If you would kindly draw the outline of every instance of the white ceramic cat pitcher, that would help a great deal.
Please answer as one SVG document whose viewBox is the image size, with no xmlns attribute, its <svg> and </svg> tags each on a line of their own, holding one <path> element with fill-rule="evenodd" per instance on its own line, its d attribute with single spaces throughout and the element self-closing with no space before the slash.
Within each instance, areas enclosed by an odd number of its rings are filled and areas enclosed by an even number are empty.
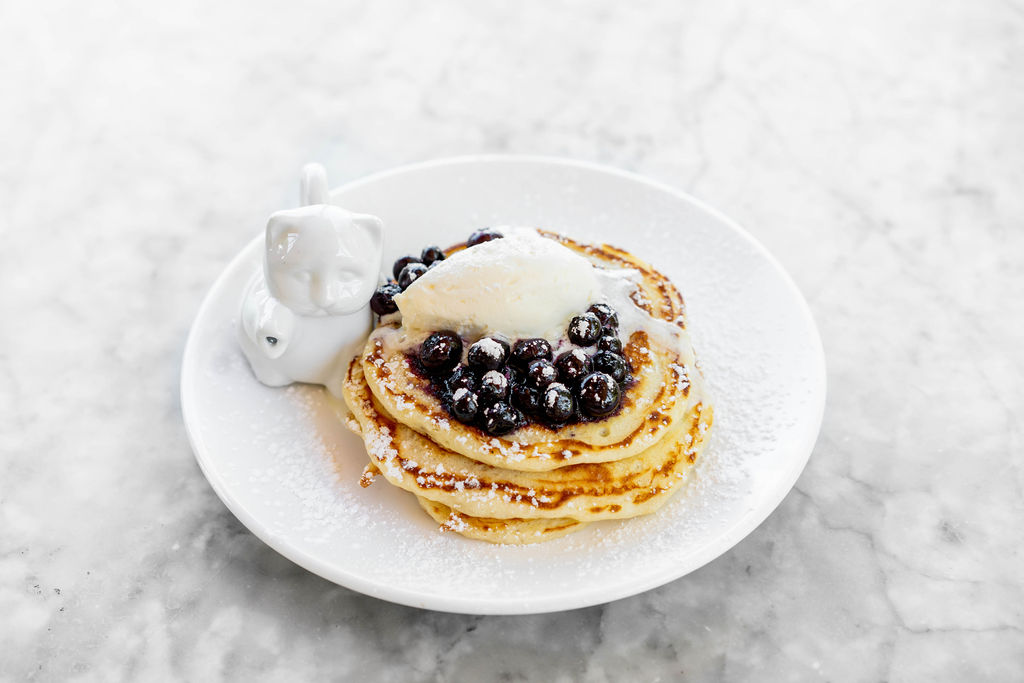
<svg viewBox="0 0 1024 683">
<path fill-rule="evenodd" d="M 267 386 L 280 386 L 296 382 L 320 384 L 339 397 L 348 362 L 358 351 L 373 325 L 369 302 L 376 288 L 381 266 L 383 242 L 383 223 L 375 216 L 352 213 L 330 203 L 325 169 L 319 164 L 307 164 L 301 172 L 301 208 L 275 212 L 267 222 L 263 268 L 254 277 L 244 293 L 239 324 L 239 341 L 256 377 Z"/>
</svg>

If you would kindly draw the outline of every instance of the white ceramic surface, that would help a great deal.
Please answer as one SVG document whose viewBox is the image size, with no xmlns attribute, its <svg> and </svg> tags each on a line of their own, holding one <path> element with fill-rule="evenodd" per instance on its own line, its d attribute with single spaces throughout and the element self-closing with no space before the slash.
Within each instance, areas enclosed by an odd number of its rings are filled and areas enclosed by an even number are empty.
<svg viewBox="0 0 1024 683">
<path fill-rule="evenodd" d="M 535 224 L 587 241 L 606 241 L 627 248 L 668 274 L 686 298 L 690 330 L 716 406 L 715 433 L 690 485 L 655 516 L 596 524 L 566 538 L 528 547 L 498 547 L 439 532 L 410 496 L 381 480 L 365 491 L 356 484 L 366 458 L 360 442 L 334 419 L 332 401 L 322 389 L 306 386 L 275 390 L 258 384 L 243 360 L 233 333 L 242 287 L 260 262 L 260 238 L 248 245 L 221 275 L 201 307 L 187 343 L 182 372 L 182 406 L 192 445 L 202 469 L 221 499 L 250 530 L 286 557 L 331 581 L 386 600 L 444 611 L 509 614 L 554 611 L 610 601 L 663 584 L 696 569 L 735 545 L 774 510 L 802 471 L 818 433 L 826 394 L 824 358 L 817 330 L 800 293 L 775 260 L 743 230 L 713 210 L 686 195 L 640 177 L 592 165 L 546 158 L 489 156 L 459 158 L 409 166 L 364 178 L 332 192 L 331 199 L 351 210 L 380 215 L 386 225 L 385 263 L 430 243 L 446 244 L 463 239 L 472 229 L 493 224 Z"/>
</svg>

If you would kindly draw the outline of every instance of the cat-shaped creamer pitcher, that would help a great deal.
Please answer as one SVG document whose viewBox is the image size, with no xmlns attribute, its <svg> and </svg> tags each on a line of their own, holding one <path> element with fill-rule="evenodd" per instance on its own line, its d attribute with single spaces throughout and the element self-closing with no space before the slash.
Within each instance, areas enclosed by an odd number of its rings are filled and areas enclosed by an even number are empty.
<svg viewBox="0 0 1024 683">
<path fill-rule="evenodd" d="M 304 166 L 301 181 L 302 208 L 274 212 L 267 223 L 262 271 L 256 274 L 245 291 L 240 315 L 239 338 L 243 352 L 257 378 L 268 386 L 281 386 L 295 382 L 321 384 L 339 398 L 348 362 L 360 349 L 373 325 L 369 302 L 378 282 L 383 251 L 383 223 L 375 216 L 352 213 L 330 203 L 325 169 L 317 163 Z"/>
</svg>

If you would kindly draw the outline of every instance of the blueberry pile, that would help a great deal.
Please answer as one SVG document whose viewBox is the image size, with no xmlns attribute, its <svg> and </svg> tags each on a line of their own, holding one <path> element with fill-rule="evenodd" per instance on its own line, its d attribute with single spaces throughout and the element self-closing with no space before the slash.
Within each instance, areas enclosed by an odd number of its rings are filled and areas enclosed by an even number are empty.
<svg viewBox="0 0 1024 683">
<path fill-rule="evenodd" d="M 453 331 L 434 331 L 421 345 L 415 359 L 450 414 L 462 423 L 475 426 L 492 435 L 503 435 L 531 422 L 557 427 L 607 417 L 619 407 L 624 386 L 630 381 L 631 370 L 618 336 L 618 319 L 615 311 L 605 304 L 593 304 L 586 313 L 572 317 L 567 332 L 573 346 L 554 356 L 552 344 L 541 338 L 520 339 L 510 343 L 500 338 L 486 337 L 476 340 L 465 349 L 463 339 Z"/>
<path fill-rule="evenodd" d="M 380 317 L 398 311 L 397 306 L 394 301 L 394 296 L 403 291 L 435 264 L 445 259 L 445 254 L 440 247 L 431 245 L 424 248 L 419 256 L 404 256 L 395 261 L 392 270 L 393 279 L 379 286 L 370 301 L 371 310 Z M 503 233 L 489 228 L 485 228 L 471 233 L 466 243 L 467 248 L 484 242 L 503 237 Z"/>
</svg>

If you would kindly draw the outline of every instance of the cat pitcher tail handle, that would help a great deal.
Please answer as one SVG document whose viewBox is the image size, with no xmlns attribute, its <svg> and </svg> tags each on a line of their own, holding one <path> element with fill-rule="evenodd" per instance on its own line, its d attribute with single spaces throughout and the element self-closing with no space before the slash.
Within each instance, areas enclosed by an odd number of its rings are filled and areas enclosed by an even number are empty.
<svg viewBox="0 0 1024 683">
<path fill-rule="evenodd" d="M 308 163 L 301 169 L 300 190 L 300 199 L 302 207 L 317 204 L 326 204 L 330 203 L 326 170 L 323 165 L 316 163 Z"/>
</svg>

